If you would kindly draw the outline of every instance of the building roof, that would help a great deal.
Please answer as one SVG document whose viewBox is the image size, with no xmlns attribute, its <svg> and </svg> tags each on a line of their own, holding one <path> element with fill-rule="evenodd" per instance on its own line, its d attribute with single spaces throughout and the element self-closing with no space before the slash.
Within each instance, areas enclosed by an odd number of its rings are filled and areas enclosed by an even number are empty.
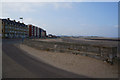
<svg viewBox="0 0 120 80">
<path fill-rule="evenodd" d="M 2 22 L 9 24 L 15 25 L 23 27 L 27 27 L 28 26 L 23 23 L 21 23 L 18 21 L 17 23 L 14 19 L 13 21 L 9 19 L 2 19 Z"/>
</svg>

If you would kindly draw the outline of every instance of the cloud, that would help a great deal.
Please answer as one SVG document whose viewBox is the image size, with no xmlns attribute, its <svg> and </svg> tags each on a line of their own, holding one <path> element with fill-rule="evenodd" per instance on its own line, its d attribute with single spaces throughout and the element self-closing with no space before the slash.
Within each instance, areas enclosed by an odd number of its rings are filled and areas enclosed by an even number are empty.
<svg viewBox="0 0 120 80">
<path fill-rule="evenodd" d="M 35 22 L 32 18 L 25 18 L 24 21 L 25 23 L 29 24 Z"/>
<path fill-rule="evenodd" d="M 24 13 L 35 12 L 35 9 L 33 8 L 31 3 L 3 3 L 2 5 L 3 13 L 4 11 L 7 12 L 17 12 Z"/>
<path fill-rule="evenodd" d="M 31 18 L 27 18 L 23 19 L 23 22 L 26 24 L 31 24 L 38 27 L 45 29 L 48 28 L 47 24 L 43 24 L 38 20 Z"/>
<path fill-rule="evenodd" d="M 31 24 L 39 27 L 40 26 L 40 22 L 38 20 L 31 18 L 24 18 L 23 21 L 25 24 Z"/>
<path fill-rule="evenodd" d="M 72 3 L 52 3 L 55 9 L 64 8 L 72 8 Z"/>
<path fill-rule="evenodd" d="M 2 5 L 2 13 L 7 16 L 8 16 L 9 11 L 10 12 L 13 13 L 11 12 L 16 13 L 28 13 L 26 14 L 30 13 L 37 12 L 38 8 L 40 9 L 41 7 L 41 9 L 48 5 L 54 6 L 53 7 L 54 9 L 65 8 L 72 8 L 72 3 L 58 3 L 60 2 L 54 3 L 56 2 L 48 3 L 41 3 L 43 2 L 35 3 L 20 3 L 16 2 L 10 3 L 5 3 L 5 1 Z"/>
<path fill-rule="evenodd" d="M 36 8 L 40 8 L 41 6 L 41 8 L 49 3 L 20 3 L 15 2 L 11 3 L 3 3 L 2 8 L 3 9 L 2 12 L 3 16 L 2 14 L 2 18 L 6 18 L 10 17 L 12 21 L 14 18 L 16 21 L 20 21 L 19 17 L 23 17 L 23 22 L 26 24 L 31 24 L 39 27 L 46 26 L 44 23 L 40 23 L 40 21 L 36 19 L 31 15 L 30 16 L 31 12 L 33 14 L 37 12 L 39 10 Z M 43 24 L 45 25 L 42 25 Z"/>
</svg>

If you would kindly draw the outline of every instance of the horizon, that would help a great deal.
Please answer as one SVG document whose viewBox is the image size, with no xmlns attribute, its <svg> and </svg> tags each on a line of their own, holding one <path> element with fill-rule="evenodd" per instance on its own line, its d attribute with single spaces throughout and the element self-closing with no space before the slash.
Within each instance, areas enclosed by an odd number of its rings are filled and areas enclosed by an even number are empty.
<svg viewBox="0 0 120 80">
<path fill-rule="evenodd" d="M 116 2 L 64 2 L 58 3 L 60 2 L 42 3 L 22 3 L 14 2 L 14 4 L 8 2 L 2 4 L 2 18 L 9 18 L 20 22 L 19 17 L 23 17 L 24 18 L 23 21 L 25 24 L 32 24 L 36 26 L 40 27 L 46 30 L 47 32 L 47 34 L 59 35 L 78 36 L 91 36 L 110 37 L 118 37 L 118 3 Z"/>
</svg>

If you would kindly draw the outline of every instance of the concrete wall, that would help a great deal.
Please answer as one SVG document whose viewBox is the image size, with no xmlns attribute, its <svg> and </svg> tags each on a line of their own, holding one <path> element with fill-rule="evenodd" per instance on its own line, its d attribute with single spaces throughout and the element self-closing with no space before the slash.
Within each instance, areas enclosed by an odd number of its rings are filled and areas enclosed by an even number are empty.
<svg viewBox="0 0 120 80">
<path fill-rule="evenodd" d="M 52 51 L 59 52 L 65 52 L 69 53 L 78 54 L 86 56 L 92 57 L 103 60 L 110 58 L 111 54 L 113 56 L 111 57 L 116 57 L 117 55 L 117 47 L 109 47 L 103 46 L 89 45 L 81 44 L 73 43 L 59 42 L 51 42 L 39 41 L 29 40 L 25 40 L 24 43 L 25 44 L 32 47 L 42 50 Z"/>
</svg>

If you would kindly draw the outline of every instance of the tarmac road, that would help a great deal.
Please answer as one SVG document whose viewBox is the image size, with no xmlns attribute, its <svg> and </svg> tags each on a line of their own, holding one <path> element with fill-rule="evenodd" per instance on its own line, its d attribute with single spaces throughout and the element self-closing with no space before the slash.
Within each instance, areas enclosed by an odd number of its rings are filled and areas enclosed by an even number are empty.
<svg viewBox="0 0 120 80">
<path fill-rule="evenodd" d="M 14 41 L 16 40 L 3 40 L 2 47 L 2 53 L 3 51 L 2 58 L 2 69 L 3 67 L 2 71 L 3 75 L 1 76 L 4 78 L 83 78 L 86 76 L 79 75 L 63 70 L 57 68 L 42 62 L 37 60 L 38 59 L 35 59 L 32 57 L 26 54 L 27 53 L 18 48 L 13 45 L 16 44 L 20 44 L 21 42 L 20 40 Z"/>
</svg>

